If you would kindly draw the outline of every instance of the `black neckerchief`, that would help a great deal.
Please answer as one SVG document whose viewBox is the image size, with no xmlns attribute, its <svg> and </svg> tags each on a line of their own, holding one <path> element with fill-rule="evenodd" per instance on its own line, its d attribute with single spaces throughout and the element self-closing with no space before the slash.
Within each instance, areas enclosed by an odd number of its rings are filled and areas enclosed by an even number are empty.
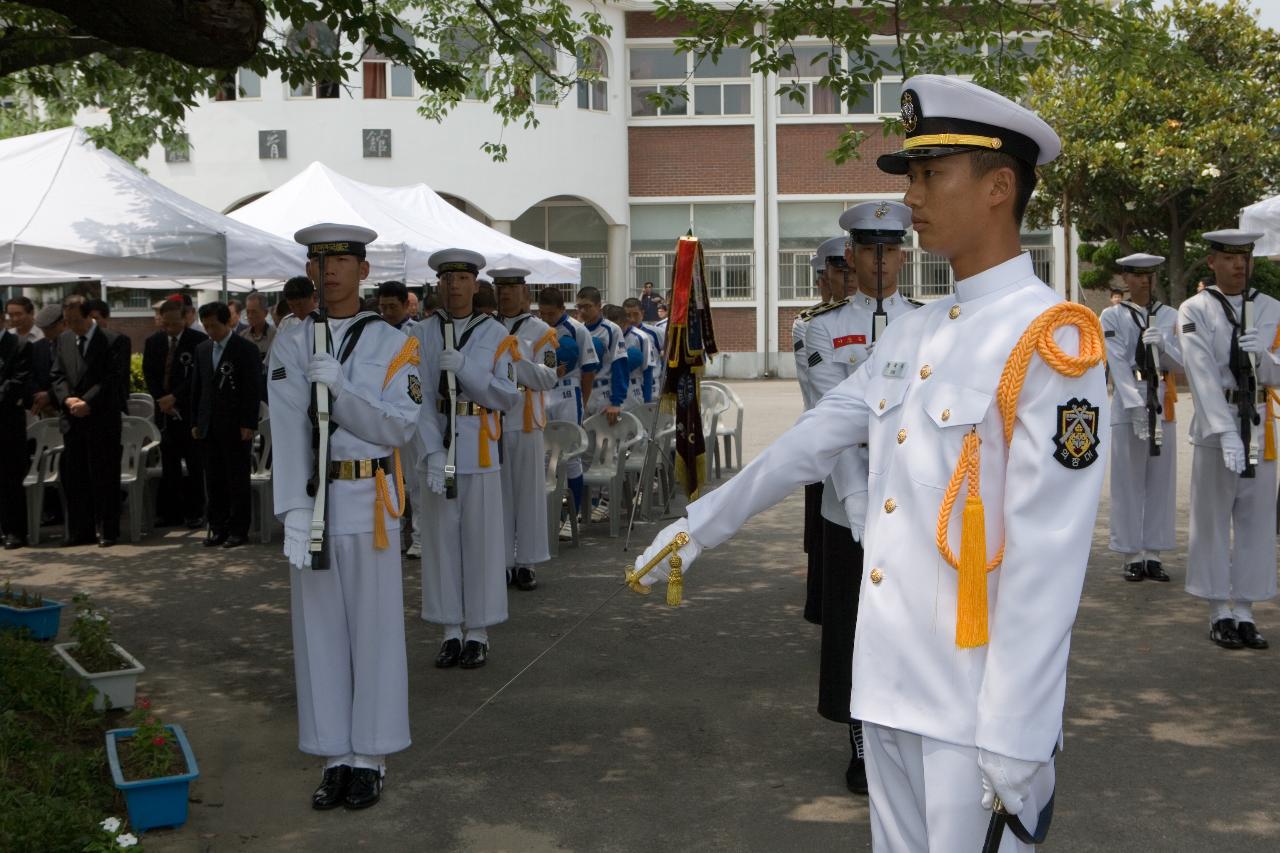
<svg viewBox="0 0 1280 853">
<path fill-rule="evenodd" d="M 1121 306 L 1127 309 L 1139 331 L 1145 331 L 1150 325 L 1152 317 L 1155 317 L 1162 305 L 1156 300 L 1144 317 L 1141 311 L 1130 302 L 1121 302 Z"/>
<path fill-rule="evenodd" d="M 471 334 L 487 320 L 493 320 L 488 315 L 474 311 L 468 316 L 467 321 L 460 336 L 455 342 L 454 349 L 461 351 L 469 340 Z M 440 309 L 435 315 L 440 322 L 440 330 L 443 346 L 445 324 L 452 323 L 453 319 L 446 310 Z M 448 400 L 447 382 L 445 377 L 445 373 L 442 369 L 439 376 L 438 387 L 438 394 L 442 400 Z"/>
<path fill-rule="evenodd" d="M 510 319 L 515 319 L 509 333 L 514 335 L 525 322 L 531 318 L 530 313 L 525 313 L 515 318 L 507 318 Z"/>
<path fill-rule="evenodd" d="M 339 363 L 345 363 L 350 357 L 363 333 L 370 323 L 382 319 L 380 315 L 372 312 L 361 312 L 353 316 L 355 317 L 346 330 L 341 344 L 339 348 Z M 339 319 L 349 319 L 347 318 L 335 318 Z"/>
<path fill-rule="evenodd" d="M 1242 332 L 1235 310 L 1230 301 L 1230 297 L 1213 288 L 1206 288 L 1204 292 L 1216 299 L 1222 307 L 1226 317 L 1233 330 L 1233 337 Z M 1243 295 L 1247 301 L 1252 302 L 1258 294 L 1257 289 L 1250 291 L 1246 290 Z"/>
</svg>

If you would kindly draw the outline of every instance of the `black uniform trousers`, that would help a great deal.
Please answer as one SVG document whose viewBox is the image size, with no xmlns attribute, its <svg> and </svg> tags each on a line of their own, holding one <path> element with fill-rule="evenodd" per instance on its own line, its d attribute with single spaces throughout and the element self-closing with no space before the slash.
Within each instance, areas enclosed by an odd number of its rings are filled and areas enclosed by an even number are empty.
<svg viewBox="0 0 1280 853">
<path fill-rule="evenodd" d="M 806 485 L 804 491 L 804 549 L 807 555 L 807 570 L 806 597 L 803 615 L 806 621 L 818 625 L 822 624 L 822 555 L 823 527 L 825 523 L 821 515 L 821 502 L 824 484 L 820 482 Z"/>
<path fill-rule="evenodd" d="M 247 537 L 250 523 L 251 503 L 252 441 L 241 441 L 238 427 L 232 427 L 230 431 L 218 431 L 197 442 L 203 446 L 205 458 L 205 479 L 207 487 L 209 529 L 214 536 L 225 535 Z"/>
<path fill-rule="evenodd" d="M 29 469 L 34 447 L 26 437 L 25 410 L 15 405 L 4 407 L 5 411 L 0 414 L 0 448 L 5 448 L 0 454 L 0 533 L 23 540 L 27 539 L 27 505 L 23 481 Z"/>
<path fill-rule="evenodd" d="M 121 419 L 118 413 L 113 412 L 101 417 L 73 418 L 69 429 L 64 435 L 64 449 L 60 459 L 60 478 L 66 498 L 71 541 L 88 541 L 94 538 L 96 524 L 102 538 L 112 540 L 119 539 L 121 504 Z"/>
<path fill-rule="evenodd" d="M 179 523 L 196 521 L 204 515 L 204 496 L 203 456 L 197 440 L 191 436 L 191 423 L 185 412 L 183 419 L 169 419 L 161 432 L 161 457 L 162 473 L 158 497 L 157 518 L 162 524 L 175 525 Z"/>
<path fill-rule="evenodd" d="M 822 519 L 822 547 L 823 565 L 821 595 L 822 625 L 818 712 L 824 718 L 841 723 L 851 722 L 850 703 L 852 684 L 852 663 L 860 585 L 863 573 L 863 551 L 860 543 L 854 540 L 850 529 Z"/>
</svg>

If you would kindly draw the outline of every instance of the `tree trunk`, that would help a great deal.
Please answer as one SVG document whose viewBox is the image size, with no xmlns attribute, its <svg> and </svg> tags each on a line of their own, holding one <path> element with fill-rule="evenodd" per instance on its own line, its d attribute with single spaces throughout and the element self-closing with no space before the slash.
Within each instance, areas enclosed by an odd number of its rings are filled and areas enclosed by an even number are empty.
<svg viewBox="0 0 1280 853">
<path fill-rule="evenodd" d="M 1187 296 L 1187 288 L 1185 264 L 1185 231 L 1171 229 L 1169 240 L 1170 245 L 1167 272 L 1168 303 L 1176 309 Z"/>
</svg>

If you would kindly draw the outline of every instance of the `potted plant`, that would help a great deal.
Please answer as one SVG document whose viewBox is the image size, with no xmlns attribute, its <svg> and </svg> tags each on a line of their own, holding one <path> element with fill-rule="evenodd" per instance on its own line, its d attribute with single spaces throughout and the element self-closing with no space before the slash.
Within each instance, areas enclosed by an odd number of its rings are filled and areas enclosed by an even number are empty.
<svg viewBox="0 0 1280 853">
<path fill-rule="evenodd" d="M 53 638 L 58 634 L 61 611 L 64 605 L 60 602 L 45 598 L 37 593 L 30 593 L 24 589 L 21 593 L 15 593 L 7 580 L 0 594 L 0 629 L 26 629 L 34 640 L 45 640 Z"/>
<path fill-rule="evenodd" d="M 133 848 L 137 851 L 142 850 L 138 845 L 138 838 L 130 832 L 122 832 L 123 826 L 121 819 L 114 817 L 108 817 L 99 823 L 101 832 L 91 839 L 83 849 L 83 853 L 116 853 Z"/>
<path fill-rule="evenodd" d="M 54 645 L 55 651 L 70 669 L 96 691 L 93 708 L 100 710 L 133 707 L 137 678 L 146 669 L 124 649 L 112 641 L 109 619 L 105 613 L 94 608 L 87 593 L 79 593 L 72 599 L 76 610 L 76 618 L 70 630 L 73 642 Z"/>
<path fill-rule="evenodd" d="M 133 727 L 109 730 L 106 734 L 107 754 L 114 784 L 125 796 L 130 825 L 140 833 L 158 827 L 178 827 L 187 821 L 189 784 L 198 776 L 198 766 L 182 727 L 176 724 L 164 724 L 151 710 L 151 700 L 140 696 L 130 718 Z"/>
</svg>

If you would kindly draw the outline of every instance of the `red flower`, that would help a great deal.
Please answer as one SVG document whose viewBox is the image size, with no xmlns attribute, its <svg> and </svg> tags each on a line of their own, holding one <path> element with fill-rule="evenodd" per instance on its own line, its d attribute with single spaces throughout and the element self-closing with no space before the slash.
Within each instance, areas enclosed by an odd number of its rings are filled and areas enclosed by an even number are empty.
<svg viewBox="0 0 1280 853">
<path fill-rule="evenodd" d="M 140 708 L 144 710 L 149 710 L 152 704 L 150 699 L 145 697 L 139 697 L 136 704 Z"/>
<path fill-rule="evenodd" d="M 152 743 L 158 746 L 162 746 L 166 744 L 166 739 L 162 734 L 153 738 Z"/>
</svg>

